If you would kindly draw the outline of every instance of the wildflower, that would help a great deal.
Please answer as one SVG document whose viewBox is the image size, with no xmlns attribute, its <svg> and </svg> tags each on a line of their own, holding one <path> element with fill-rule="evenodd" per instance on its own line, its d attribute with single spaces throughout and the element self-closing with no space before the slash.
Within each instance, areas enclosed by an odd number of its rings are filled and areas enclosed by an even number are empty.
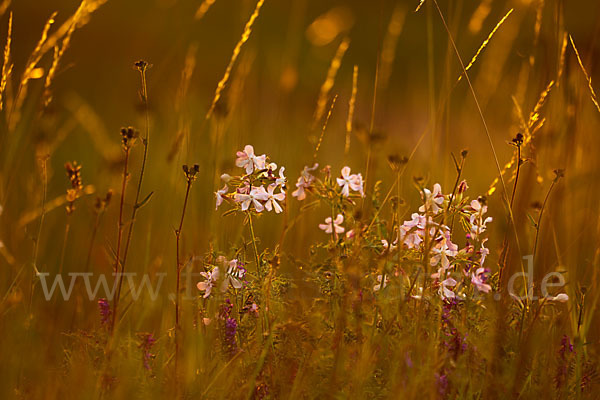
<svg viewBox="0 0 600 400">
<path fill-rule="evenodd" d="M 280 177 L 276 178 L 275 184 L 283 188 L 286 186 L 287 179 L 284 175 L 285 167 L 282 166 L 279 170 L 279 176 Z"/>
<path fill-rule="evenodd" d="M 140 340 L 138 346 L 142 351 L 142 355 L 144 368 L 150 371 L 152 370 L 151 361 L 155 358 L 155 354 L 151 354 L 151 350 L 154 345 L 156 341 L 152 333 L 140 333 L 137 335 Z"/>
<path fill-rule="evenodd" d="M 211 271 L 199 273 L 207 280 L 197 283 L 197 287 L 200 291 L 204 291 L 205 293 L 203 297 L 207 299 L 210 295 L 213 287 L 215 287 L 219 279 L 220 275 L 220 271 L 218 266 Z"/>
<path fill-rule="evenodd" d="M 429 189 L 425 188 L 423 190 L 424 195 L 422 194 L 424 198 L 424 203 L 419 209 L 420 212 L 430 212 L 436 215 L 441 209 L 441 205 L 443 204 L 444 198 L 440 184 L 436 183 L 433 188 L 433 194 Z"/>
<path fill-rule="evenodd" d="M 227 290 L 229 283 L 236 289 L 240 289 L 243 285 L 241 280 L 245 277 L 246 271 L 242 266 L 237 259 L 233 259 L 229 261 L 226 260 L 225 257 L 222 257 L 224 262 L 228 267 L 227 273 L 225 278 L 224 283 L 221 288 L 223 292 Z"/>
<path fill-rule="evenodd" d="M 488 248 L 485 247 L 485 242 L 489 239 L 485 238 L 481 243 L 481 247 L 479 251 L 480 257 L 480 265 L 483 266 L 485 259 L 490 252 Z"/>
<path fill-rule="evenodd" d="M 101 324 L 104 325 L 108 324 L 110 322 L 111 318 L 112 311 L 109 303 L 106 298 L 102 298 L 98 300 L 98 305 L 101 318 Z"/>
<path fill-rule="evenodd" d="M 247 145 L 244 147 L 244 151 L 238 151 L 237 153 L 236 166 L 243 168 L 245 168 L 247 174 L 250 174 L 256 169 L 260 170 L 265 168 L 266 160 L 266 155 L 256 156 L 254 153 L 254 149 L 252 145 Z"/>
<path fill-rule="evenodd" d="M 227 193 L 228 191 L 228 187 L 225 183 L 224 187 L 216 192 L 215 191 L 216 202 L 216 206 L 215 210 L 219 209 L 218 208 L 222 203 L 224 199 L 223 195 Z"/>
<path fill-rule="evenodd" d="M 423 241 L 423 237 L 424 231 L 426 224 L 426 218 L 422 216 L 417 213 L 413 213 L 410 221 L 405 221 L 400 227 L 400 237 L 403 243 L 406 244 L 409 249 L 412 249 L 416 247 Z"/>
<path fill-rule="evenodd" d="M 251 204 L 253 204 L 256 211 L 258 212 L 262 212 L 264 208 L 263 204 L 259 202 L 268 200 L 268 195 L 263 186 L 257 187 L 253 187 L 248 194 L 236 193 L 234 196 L 235 201 L 241 203 L 241 209 L 244 211 L 248 210 Z"/>
<path fill-rule="evenodd" d="M 568 301 L 569 300 L 569 296 L 568 295 L 564 293 L 561 293 L 556 296 L 548 298 L 549 301 L 554 301 L 563 302 L 563 303 Z"/>
<path fill-rule="evenodd" d="M 447 287 L 453 287 L 457 285 L 457 281 L 450 277 L 439 283 L 441 284 L 440 285 L 439 293 L 443 300 L 444 299 L 452 299 L 456 298 L 456 294 Z"/>
<path fill-rule="evenodd" d="M 306 165 L 297 181 L 296 185 L 297 189 L 292 193 L 292 196 L 297 198 L 300 202 L 306 198 L 306 189 L 310 188 L 316 178 L 309 172 L 316 170 L 320 164 L 316 163 L 310 168 Z"/>
<path fill-rule="evenodd" d="M 348 197 L 350 193 L 350 189 L 357 191 L 364 197 L 363 186 L 363 182 L 361 174 L 350 174 L 351 169 L 347 166 L 341 169 L 341 178 L 337 178 L 336 180 L 339 186 L 343 188 L 342 189 L 341 196 Z"/>
<path fill-rule="evenodd" d="M 481 267 L 474 271 L 476 272 L 471 274 L 471 283 L 476 287 L 479 292 L 489 293 L 491 289 L 490 285 L 486 283 L 487 279 L 488 279 L 486 275 L 489 271 L 488 269 Z"/>
<path fill-rule="evenodd" d="M 442 268 L 445 270 L 449 268 L 450 262 L 448 257 L 455 257 L 458 252 L 458 246 L 450 241 L 450 233 L 447 229 L 441 236 L 441 240 L 432 250 L 433 256 L 431 259 L 431 265 L 436 266 L 441 260 Z"/>
<path fill-rule="evenodd" d="M 486 217 L 482 216 L 487 212 L 487 205 L 485 205 L 485 201 L 483 198 L 479 198 L 479 199 L 471 201 L 470 206 L 474 213 L 470 215 L 469 219 L 471 227 L 471 236 L 476 239 L 485 231 L 487 223 L 492 222 L 492 217 Z"/>
<path fill-rule="evenodd" d="M 275 188 L 276 190 L 277 184 L 273 184 L 268 186 L 267 193 L 267 200 L 264 206 L 270 212 L 273 208 L 277 214 L 283 211 L 282 207 L 277 203 L 285 200 L 285 192 L 281 191 L 280 193 L 274 194 Z"/>
<path fill-rule="evenodd" d="M 345 228 L 340 225 L 344 222 L 344 218 L 342 214 L 338 214 L 335 220 L 328 216 L 325 220 L 325 224 L 319 224 L 320 229 L 325 231 L 325 233 L 331 234 L 334 229 L 336 234 L 340 234 L 344 232 Z"/>
<path fill-rule="evenodd" d="M 378 290 L 382 289 L 382 282 L 383 276 L 378 274 L 377 279 L 378 284 L 374 285 L 373 288 L 374 291 L 380 291 Z M 383 283 L 383 288 L 385 288 L 389 282 L 389 280 L 387 276 L 386 276 L 385 280 Z"/>
</svg>

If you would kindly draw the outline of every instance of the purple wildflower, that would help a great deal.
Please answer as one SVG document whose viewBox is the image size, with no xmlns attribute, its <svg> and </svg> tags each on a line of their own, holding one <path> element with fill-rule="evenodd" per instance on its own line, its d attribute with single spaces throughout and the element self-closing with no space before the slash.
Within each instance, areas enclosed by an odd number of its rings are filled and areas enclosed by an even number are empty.
<svg viewBox="0 0 600 400">
<path fill-rule="evenodd" d="M 151 361 L 155 358 L 155 354 L 151 353 L 152 348 L 156 342 L 156 340 L 152 333 L 138 333 L 138 338 L 140 339 L 140 343 L 138 344 L 138 348 L 142 349 L 142 356 L 144 368 L 149 371 L 153 370 L 152 369 Z"/>
<path fill-rule="evenodd" d="M 102 298 L 98 300 L 98 303 L 99 311 L 101 318 L 101 325 L 105 325 L 109 324 L 112 311 L 109 303 L 106 298 Z"/>
</svg>

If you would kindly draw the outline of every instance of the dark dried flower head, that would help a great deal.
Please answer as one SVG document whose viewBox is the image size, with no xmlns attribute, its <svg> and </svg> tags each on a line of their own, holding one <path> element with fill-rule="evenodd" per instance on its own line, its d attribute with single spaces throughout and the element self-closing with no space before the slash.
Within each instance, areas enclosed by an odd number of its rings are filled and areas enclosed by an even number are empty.
<svg viewBox="0 0 600 400">
<path fill-rule="evenodd" d="M 104 211 L 108 206 L 112 197 L 113 193 L 112 189 L 109 189 L 106 194 L 104 198 L 97 196 L 94 208 L 97 213 Z"/>
<path fill-rule="evenodd" d="M 66 172 L 71 184 L 72 189 L 79 191 L 83 188 L 81 177 L 81 166 L 76 164 L 78 162 L 67 162 L 65 165 Z"/>
<path fill-rule="evenodd" d="M 523 136 L 521 133 L 517 133 L 517 135 L 512 139 L 512 143 L 517 146 L 521 146 L 523 143 Z"/>
<path fill-rule="evenodd" d="M 131 127 L 126 127 L 121 128 L 120 132 L 122 139 L 122 144 L 124 149 L 127 150 L 134 146 L 136 141 L 139 136 L 139 133 L 135 128 Z"/>
<path fill-rule="evenodd" d="M 390 166 L 393 171 L 398 172 L 400 168 L 404 165 L 409 161 L 407 157 L 403 156 L 401 157 L 395 154 L 391 155 L 389 155 L 387 160 Z"/>
<path fill-rule="evenodd" d="M 101 321 L 102 325 L 107 325 L 110 321 L 110 317 L 112 313 L 112 311 L 109 302 L 104 298 L 102 298 L 98 300 L 98 305 L 101 318 Z"/>
<path fill-rule="evenodd" d="M 564 169 L 556 169 L 553 171 L 555 174 L 555 180 L 557 180 L 564 177 Z"/>
<path fill-rule="evenodd" d="M 192 167 L 188 167 L 188 165 L 183 165 L 182 168 L 188 181 L 193 181 L 196 179 L 197 175 L 199 172 L 199 165 L 195 163 Z"/>
<path fill-rule="evenodd" d="M 149 68 L 150 68 L 151 65 L 147 63 L 147 62 L 143 60 L 140 60 L 136 62 L 135 61 L 134 65 L 139 71 L 143 73 L 144 72 Z"/>
</svg>

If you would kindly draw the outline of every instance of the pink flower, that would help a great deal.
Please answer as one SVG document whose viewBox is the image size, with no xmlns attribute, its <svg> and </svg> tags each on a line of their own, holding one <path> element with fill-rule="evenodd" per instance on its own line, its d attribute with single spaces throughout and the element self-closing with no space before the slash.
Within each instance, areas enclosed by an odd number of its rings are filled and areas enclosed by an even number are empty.
<svg viewBox="0 0 600 400">
<path fill-rule="evenodd" d="M 340 234 L 344 232 L 345 228 L 341 226 L 340 225 L 344 222 L 344 218 L 342 214 L 338 214 L 335 220 L 331 220 L 333 219 L 331 217 L 327 217 L 325 220 L 325 224 L 319 224 L 320 229 L 325 231 L 325 233 L 331 234 L 334 229 L 336 234 Z"/>
<path fill-rule="evenodd" d="M 224 187 L 216 192 L 215 191 L 216 202 L 216 206 L 215 210 L 217 210 L 220 205 L 221 205 L 224 199 L 223 195 L 227 193 L 228 191 L 228 187 L 226 184 Z"/>
<path fill-rule="evenodd" d="M 262 212 L 264 208 L 263 204 L 259 201 L 264 201 L 268 200 L 268 194 L 265 190 L 261 185 L 260 187 L 253 187 L 249 194 L 237 193 L 234 196 L 234 200 L 239 203 L 241 203 L 241 207 L 242 211 L 247 211 L 252 203 L 257 212 Z"/>
<path fill-rule="evenodd" d="M 357 191 L 364 197 L 362 174 L 350 174 L 351 168 L 347 166 L 341 169 L 341 178 L 335 178 L 338 184 L 342 189 L 341 194 L 345 197 L 349 197 L 349 190 Z"/>
<path fill-rule="evenodd" d="M 300 176 L 297 181 L 296 185 L 297 189 L 292 193 L 292 196 L 297 198 L 300 201 L 306 199 L 306 192 L 305 190 L 309 188 L 312 184 L 316 178 L 309 172 L 316 170 L 318 167 L 318 163 L 315 163 L 312 168 L 305 166 Z"/>
<path fill-rule="evenodd" d="M 274 195 L 274 191 L 277 187 L 277 184 L 273 184 L 268 187 L 267 192 L 267 200 L 264 206 L 270 212 L 273 208 L 277 214 L 283 211 L 282 207 L 277 203 L 285 200 L 285 192 L 282 191 Z"/>
<path fill-rule="evenodd" d="M 436 215 L 441 209 L 441 205 L 443 204 L 444 198 L 441 187 L 437 182 L 433 188 L 433 193 L 427 189 L 423 189 L 424 197 L 424 204 L 419 209 L 420 212 L 431 212 Z"/>
<path fill-rule="evenodd" d="M 410 221 L 405 221 L 400 227 L 400 238 L 403 243 L 410 249 L 416 248 L 423 240 L 424 235 L 424 231 L 426 224 L 426 217 L 422 216 L 417 213 L 413 213 Z"/>
<path fill-rule="evenodd" d="M 247 174 L 251 174 L 255 168 L 259 170 L 265 168 L 266 160 L 266 155 L 256 156 L 254 153 L 254 149 L 252 145 L 246 145 L 243 152 L 239 150 L 237 153 L 236 166 L 243 168 L 245 168 Z"/>
<path fill-rule="evenodd" d="M 472 284 L 476 287 L 478 291 L 482 292 L 487 293 L 491 290 L 491 286 L 485 282 L 487 281 L 487 277 L 485 274 L 489 271 L 482 267 L 481 267 L 476 270 L 476 272 L 471 274 L 471 280 Z"/>
</svg>

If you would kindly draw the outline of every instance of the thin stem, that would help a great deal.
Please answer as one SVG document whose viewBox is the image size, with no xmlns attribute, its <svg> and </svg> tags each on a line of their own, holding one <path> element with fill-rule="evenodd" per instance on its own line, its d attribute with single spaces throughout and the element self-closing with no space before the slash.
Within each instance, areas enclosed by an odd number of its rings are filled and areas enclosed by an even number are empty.
<svg viewBox="0 0 600 400">
<path fill-rule="evenodd" d="M 61 250 L 59 269 L 59 274 L 61 274 L 63 269 L 65 253 L 66 251 L 66 246 L 70 229 L 70 214 L 68 214 L 66 223 L 64 236 L 63 240 L 63 244 Z"/>
<path fill-rule="evenodd" d="M 42 200 L 40 222 L 37 235 L 35 241 L 33 264 L 33 268 L 31 278 L 29 296 L 29 302 L 28 309 L 30 312 L 32 302 L 34 281 L 36 272 L 38 272 L 37 267 L 39 244 L 40 239 L 46 211 L 47 191 L 47 168 L 46 164 L 48 156 L 43 158 L 42 169 L 43 193 Z"/>
<path fill-rule="evenodd" d="M 114 271 L 117 275 L 117 291 L 113 306 L 111 329 L 111 334 L 114 330 L 115 324 L 117 320 L 117 316 L 119 297 L 122 285 L 124 264 L 120 264 L 120 253 L 124 226 L 123 219 L 124 203 L 128 174 L 128 167 L 130 151 L 128 147 L 125 150 L 125 157 L 121 191 L 119 210 L 119 216 L 117 238 L 117 243 L 115 260 L 115 264 L 113 268 Z M 121 265 L 121 271 L 119 271 L 119 265 Z"/>
<path fill-rule="evenodd" d="M 89 269 L 89 265 L 91 260 L 91 257 L 95 240 L 100 222 L 101 214 L 102 216 L 102 211 L 98 211 L 96 215 L 96 217 L 93 228 L 92 234 L 90 239 L 90 243 L 86 259 L 85 267 L 85 271 L 86 273 Z"/>
<path fill-rule="evenodd" d="M 252 212 L 248 211 L 248 218 L 251 234 L 252 241 L 255 255 L 255 259 L 257 271 L 260 282 L 262 286 L 262 273 L 260 265 L 260 259 L 257 246 L 255 234 L 253 226 L 252 218 L 251 213 Z"/>
<path fill-rule="evenodd" d="M 179 340 L 178 331 L 180 328 L 180 276 L 181 272 L 180 249 L 180 243 L 181 235 L 190 189 L 192 185 L 193 179 L 188 178 L 185 197 L 179 226 L 175 233 L 176 235 L 176 288 L 175 311 L 175 366 L 176 366 L 175 370 L 177 371 L 179 352 Z"/>
<path fill-rule="evenodd" d="M 143 157 L 140 173 L 137 186 L 135 200 L 131 216 L 121 264 L 121 274 L 124 274 L 129 247 L 130 245 L 137 212 L 140 207 L 140 196 L 147 159 L 149 140 L 149 117 L 148 106 L 147 85 L 146 81 L 145 68 L 140 68 L 142 91 L 142 98 L 145 110 L 145 135 L 142 140 L 144 148 Z M 117 291 L 115 301 L 115 306 L 118 302 L 120 297 L 122 279 L 120 279 L 119 285 Z M 116 319 L 116 306 L 113 315 L 113 326 Z"/>
<path fill-rule="evenodd" d="M 546 195 L 540 211 L 536 225 L 536 232 L 533 251 L 533 262 L 535 263 L 537 248 L 538 241 L 541 224 L 543 213 L 551 192 L 557 181 L 557 179 L 554 179 Z"/>
</svg>

